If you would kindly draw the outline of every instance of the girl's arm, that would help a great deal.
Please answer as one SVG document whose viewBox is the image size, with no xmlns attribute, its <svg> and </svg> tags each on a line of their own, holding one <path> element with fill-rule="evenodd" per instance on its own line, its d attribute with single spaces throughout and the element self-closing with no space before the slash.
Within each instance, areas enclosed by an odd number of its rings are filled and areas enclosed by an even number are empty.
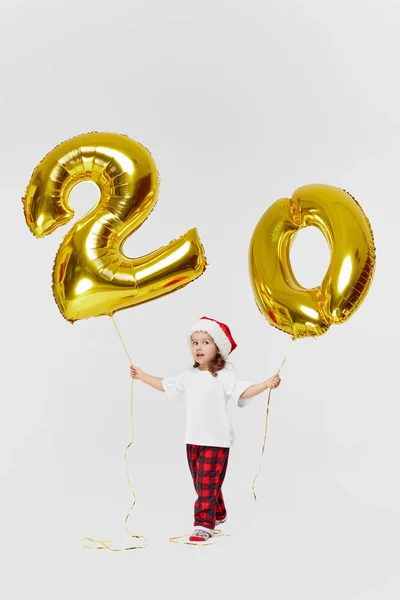
<svg viewBox="0 0 400 600">
<path fill-rule="evenodd" d="M 132 378 L 140 380 L 154 388 L 160 391 L 165 391 L 162 384 L 162 378 L 152 376 L 146 373 L 141 369 L 130 364 L 130 374 Z"/>
<path fill-rule="evenodd" d="M 278 387 L 281 381 L 280 376 L 277 374 L 267 380 L 263 382 L 258 384 L 254 384 L 250 386 L 241 394 L 240 398 L 244 399 L 253 397 L 263 392 L 269 388 L 274 389 Z"/>
</svg>

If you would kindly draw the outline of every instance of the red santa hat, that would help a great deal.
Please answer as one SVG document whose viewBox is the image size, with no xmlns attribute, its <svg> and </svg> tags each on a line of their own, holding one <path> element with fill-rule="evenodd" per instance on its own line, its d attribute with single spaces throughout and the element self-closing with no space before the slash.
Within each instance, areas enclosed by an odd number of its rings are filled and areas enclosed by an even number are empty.
<svg viewBox="0 0 400 600">
<path fill-rule="evenodd" d="M 228 356 L 237 346 L 235 341 L 228 326 L 225 324 L 209 317 L 203 316 L 195 323 L 190 332 L 190 343 L 191 341 L 191 335 L 196 332 L 203 331 L 209 334 L 213 339 L 222 357 L 226 359 Z"/>
</svg>

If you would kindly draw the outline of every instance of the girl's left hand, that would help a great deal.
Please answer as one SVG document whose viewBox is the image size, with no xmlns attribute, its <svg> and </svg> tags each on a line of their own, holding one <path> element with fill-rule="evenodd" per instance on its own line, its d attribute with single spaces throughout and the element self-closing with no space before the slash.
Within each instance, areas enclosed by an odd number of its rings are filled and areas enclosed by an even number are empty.
<svg viewBox="0 0 400 600">
<path fill-rule="evenodd" d="M 281 381 L 279 374 L 275 374 L 267 380 L 267 387 L 273 389 L 277 388 L 280 385 Z"/>
</svg>

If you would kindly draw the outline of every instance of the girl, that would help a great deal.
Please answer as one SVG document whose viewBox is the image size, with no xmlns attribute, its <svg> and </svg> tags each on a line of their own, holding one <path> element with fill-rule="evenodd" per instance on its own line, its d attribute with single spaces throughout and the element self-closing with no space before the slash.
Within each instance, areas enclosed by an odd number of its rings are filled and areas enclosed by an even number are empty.
<svg viewBox="0 0 400 600">
<path fill-rule="evenodd" d="M 226 521 L 227 514 L 221 489 L 225 476 L 230 448 L 234 442 L 233 430 L 228 417 L 226 405 L 232 397 L 239 407 L 246 406 L 251 398 L 270 388 L 277 388 L 281 382 L 278 373 L 260 384 L 251 384 L 245 381 L 238 381 L 233 370 L 227 366 L 227 357 L 237 346 L 227 325 L 208 317 L 203 317 L 195 323 L 190 332 L 189 340 L 194 361 L 193 367 L 184 371 L 176 376 L 164 379 L 149 375 L 139 368 L 131 364 L 130 373 L 132 378 L 138 379 L 160 391 L 165 391 L 170 398 L 181 400 L 185 403 L 185 437 L 188 462 L 197 496 L 194 508 L 194 531 L 188 540 L 196 542 L 205 542 L 213 535 L 215 527 Z"/>
</svg>

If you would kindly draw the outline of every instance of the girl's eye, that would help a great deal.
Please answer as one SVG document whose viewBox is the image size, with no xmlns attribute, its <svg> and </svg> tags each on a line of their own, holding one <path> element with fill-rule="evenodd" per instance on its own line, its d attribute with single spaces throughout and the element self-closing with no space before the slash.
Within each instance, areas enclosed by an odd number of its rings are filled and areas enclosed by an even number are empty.
<svg viewBox="0 0 400 600">
<path fill-rule="evenodd" d="M 207 340 L 203 342 L 206 344 L 209 344 L 209 341 Z"/>
</svg>

